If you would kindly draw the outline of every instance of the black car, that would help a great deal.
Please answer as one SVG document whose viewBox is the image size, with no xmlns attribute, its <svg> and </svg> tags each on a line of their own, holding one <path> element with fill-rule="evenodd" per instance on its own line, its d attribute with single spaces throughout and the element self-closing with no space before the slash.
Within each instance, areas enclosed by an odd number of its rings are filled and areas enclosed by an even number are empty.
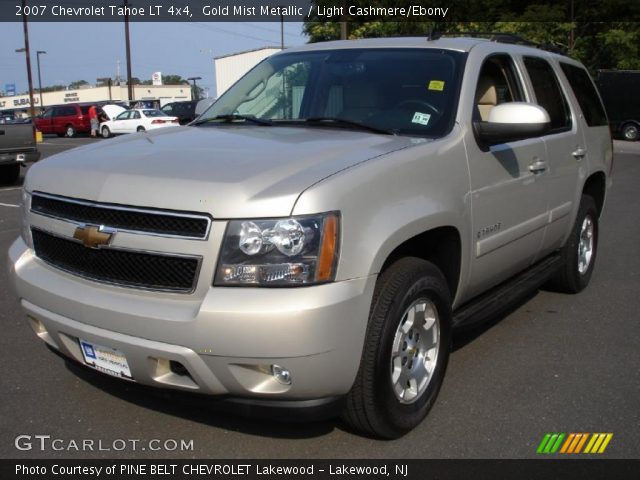
<svg viewBox="0 0 640 480">
<path fill-rule="evenodd" d="M 195 112 L 197 101 L 185 101 L 181 102 L 175 102 L 169 103 L 165 105 L 160 110 L 170 116 L 178 117 L 180 125 L 184 125 L 187 124 L 194 120 L 197 116 Z"/>
</svg>

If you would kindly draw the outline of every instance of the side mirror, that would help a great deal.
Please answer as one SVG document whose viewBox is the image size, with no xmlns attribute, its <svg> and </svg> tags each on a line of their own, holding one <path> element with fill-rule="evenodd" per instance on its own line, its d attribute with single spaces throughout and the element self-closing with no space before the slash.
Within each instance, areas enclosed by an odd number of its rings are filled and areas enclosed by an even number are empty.
<svg viewBox="0 0 640 480">
<path fill-rule="evenodd" d="M 544 108 L 534 104 L 522 102 L 510 102 L 493 107 L 490 112 L 488 121 L 474 122 L 474 129 L 479 140 L 487 146 L 540 136 L 550 130 L 550 117 Z"/>
</svg>

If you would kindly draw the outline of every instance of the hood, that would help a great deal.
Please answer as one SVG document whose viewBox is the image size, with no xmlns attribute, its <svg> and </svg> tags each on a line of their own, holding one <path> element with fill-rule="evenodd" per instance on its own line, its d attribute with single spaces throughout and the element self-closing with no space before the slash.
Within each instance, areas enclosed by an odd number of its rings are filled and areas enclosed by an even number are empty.
<svg viewBox="0 0 640 480">
<path fill-rule="evenodd" d="M 308 187 L 337 172 L 362 162 L 412 145 L 414 139 L 332 128 L 266 127 L 243 125 L 221 125 L 223 126 L 174 127 L 141 134 L 133 134 L 84 146 L 48 158 L 32 166 L 26 180 L 26 189 L 95 201 L 135 206 L 210 213 L 214 218 L 242 218 L 289 215 L 298 196 Z"/>
<path fill-rule="evenodd" d="M 115 117 L 121 113 L 126 110 L 126 109 L 121 106 L 113 104 L 106 104 L 101 107 L 102 109 L 110 119 L 114 119 Z"/>
</svg>

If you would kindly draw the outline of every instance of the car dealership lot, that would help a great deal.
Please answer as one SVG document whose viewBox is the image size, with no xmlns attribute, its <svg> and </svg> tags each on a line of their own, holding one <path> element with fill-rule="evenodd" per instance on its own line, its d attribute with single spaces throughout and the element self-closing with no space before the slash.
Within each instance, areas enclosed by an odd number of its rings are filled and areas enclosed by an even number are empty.
<svg viewBox="0 0 640 480">
<path fill-rule="evenodd" d="M 639 219 L 640 144 L 616 142 L 613 185 L 601 224 L 601 246 L 591 286 L 575 297 L 540 291 L 482 329 L 456 336 L 455 347 L 441 394 L 425 422 L 399 441 L 383 442 L 354 435 L 338 421 L 314 423 L 278 423 L 260 419 L 239 417 L 208 407 L 208 399 L 156 392 L 90 372 L 51 354 L 29 328 L 7 284 L 6 250 L 19 232 L 19 187 L 0 187 L 0 313 L 3 368 L 0 436 L 0 456 L 5 458 L 190 457 L 309 458 L 531 458 L 546 432 L 610 432 L 614 434 L 603 458 L 640 458 L 640 429 L 640 313 L 640 223 Z M 40 147 L 44 158 L 75 146 L 104 140 L 88 138 L 59 138 L 47 136 Z M 193 450 L 156 449 L 167 440 L 192 442 Z M 32 435 L 31 449 L 19 450 L 13 444 L 18 435 Z M 34 435 L 49 435 L 59 443 L 44 442 L 44 452 Z M 74 446 L 93 439 L 92 449 L 78 451 Z"/>
</svg>

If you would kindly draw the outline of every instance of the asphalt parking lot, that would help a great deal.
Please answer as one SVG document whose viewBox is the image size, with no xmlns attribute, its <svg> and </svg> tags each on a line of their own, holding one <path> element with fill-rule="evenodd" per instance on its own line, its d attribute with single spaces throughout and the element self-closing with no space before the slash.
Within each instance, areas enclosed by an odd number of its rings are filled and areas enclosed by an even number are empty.
<svg viewBox="0 0 640 480">
<path fill-rule="evenodd" d="M 456 336 L 456 346 L 439 399 L 425 422 L 404 438 L 394 441 L 378 441 L 355 435 L 338 421 L 314 423 L 279 423 L 263 419 L 240 417 L 209 407 L 207 401 L 149 391 L 86 370 L 53 355 L 28 327 L 8 286 L 6 250 L 19 234 L 20 187 L 0 187 L 0 309 L 2 364 L 0 415 L 0 458 L 497 458 L 534 458 L 537 446 L 546 432 L 610 432 L 614 434 L 603 458 L 640 458 L 640 192 L 640 144 L 616 142 L 614 181 L 601 222 L 600 251 L 590 287 L 576 297 L 540 291 L 479 330 Z M 46 137 L 41 149 L 44 157 L 100 139 Z M 14 439 L 20 435 L 50 435 L 62 450 L 46 449 L 17 450 Z M 157 439 L 156 447 L 166 440 L 192 441 L 192 450 L 150 450 L 148 441 Z M 88 439 L 95 440 L 94 451 L 78 451 L 68 445 Z M 126 448 L 120 450 L 118 440 L 126 440 Z M 135 450 L 130 440 L 139 440 Z"/>
</svg>

